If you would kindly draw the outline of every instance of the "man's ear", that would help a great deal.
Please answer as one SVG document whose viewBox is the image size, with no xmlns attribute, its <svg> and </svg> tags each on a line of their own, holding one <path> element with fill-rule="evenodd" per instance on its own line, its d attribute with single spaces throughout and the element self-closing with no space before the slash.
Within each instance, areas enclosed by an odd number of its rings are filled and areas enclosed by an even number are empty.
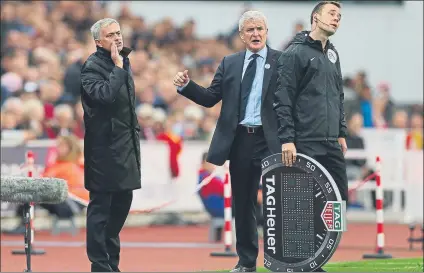
<svg viewBox="0 0 424 273">
<path fill-rule="evenodd" d="M 244 36 L 242 32 L 239 32 L 239 35 L 242 41 L 244 42 Z"/>
<path fill-rule="evenodd" d="M 318 21 L 318 17 L 317 19 L 318 13 L 314 13 L 313 19 L 315 23 L 316 22 L 317 24 Z"/>
<path fill-rule="evenodd" d="M 96 46 L 101 47 L 102 47 L 101 42 L 99 40 L 95 40 L 95 42 Z"/>
</svg>

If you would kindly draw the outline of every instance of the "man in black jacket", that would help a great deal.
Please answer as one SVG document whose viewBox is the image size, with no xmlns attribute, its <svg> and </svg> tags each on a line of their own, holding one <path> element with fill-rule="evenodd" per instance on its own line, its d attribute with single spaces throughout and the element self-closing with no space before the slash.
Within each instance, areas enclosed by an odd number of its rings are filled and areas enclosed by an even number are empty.
<svg viewBox="0 0 424 273">
<path fill-rule="evenodd" d="M 141 188 L 140 148 L 139 135 L 139 128 L 134 108 L 135 100 L 134 84 L 131 72 L 128 54 L 132 51 L 124 46 L 119 23 L 113 19 L 106 18 L 98 21 L 92 26 L 91 31 L 97 47 L 97 51 L 91 55 L 83 65 L 81 73 L 81 96 L 84 112 L 85 135 L 84 140 L 85 174 L 85 187 L 90 193 L 90 202 L 87 209 L 87 252 L 91 265 L 91 272 L 119 272 L 120 244 L 119 235 L 129 212 L 133 196 L 133 190 Z"/>
<path fill-rule="evenodd" d="M 265 156 L 280 152 L 280 144 L 276 134 L 278 126 L 277 118 L 272 106 L 276 80 L 276 61 L 281 52 L 269 48 L 266 43 L 268 29 L 266 17 L 258 11 L 248 11 L 241 16 L 239 23 L 239 34 L 246 46 L 246 50 L 224 57 L 217 70 L 210 86 L 205 88 L 197 84 L 189 78 L 188 71 L 178 72 L 174 79 L 174 83 L 177 87 L 180 94 L 200 105 L 207 107 L 212 107 L 222 100 L 221 111 L 209 150 L 207 161 L 216 165 L 223 165 L 226 160 L 230 160 L 230 169 L 231 183 L 236 230 L 236 247 L 239 258 L 238 263 L 232 272 L 254 272 L 256 268 L 256 262 L 258 254 L 258 239 L 256 213 L 257 194 L 261 175 L 261 161 Z"/>
<path fill-rule="evenodd" d="M 289 46 L 282 54 L 278 62 L 278 72 L 279 76 L 275 93 L 275 109 L 277 113 L 280 125 L 278 131 L 279 138 L 282 144 L 282 161 L 290 167 L 296 159 L 296 151 L 305 154 L 314 158 L 324 166 L 336 181 L 343 200 L 347 200 L 348 187 L 344 154 L 347 150 L 346 139 L 346 125 L 344 109 L 344 99 L 343 86 L 339 55 L 329 40 L 330 36 L 334 34 L 338 28 L 341 19 L 340 6 L 339 2 L 325 1 L 317 4 L 311 15 L 312 31 L 303 31 L 296 35 Z"/>
</svg>

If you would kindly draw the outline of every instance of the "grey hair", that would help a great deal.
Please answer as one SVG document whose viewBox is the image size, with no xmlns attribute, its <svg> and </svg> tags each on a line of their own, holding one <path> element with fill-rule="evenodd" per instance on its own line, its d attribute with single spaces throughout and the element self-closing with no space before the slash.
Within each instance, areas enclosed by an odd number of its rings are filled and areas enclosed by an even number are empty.
<svg viewBox="0 0 424 273">
<path fill-rule="evenodd" d="M 239 20 L 239 30 L 240 32 L 243 28 L 246 21 L 253 20 L 261 20 L 265 23 L 265 27 L 268 28 L 267 23 L 267 19 L 263 13 L 259 11 L 249 10 L 251 11 L 245 11 L 247 12 L 243 13 Z"/>
<path fill-rule="evenodd" d="M 102 28 L 110 25 L 114 23 L 119 24 L 115 19 L 109 18 L 106 18 L 99 20 L 95 23 L 93 25 L 90 30 L 95 41 L 100 39 L 100 32 Z"/>
</svg>

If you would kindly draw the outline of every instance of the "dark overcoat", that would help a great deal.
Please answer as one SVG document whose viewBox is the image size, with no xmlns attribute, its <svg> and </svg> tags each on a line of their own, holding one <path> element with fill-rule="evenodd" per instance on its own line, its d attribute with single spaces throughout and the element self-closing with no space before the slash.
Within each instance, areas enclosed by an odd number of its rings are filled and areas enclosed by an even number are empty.
<svg viewBox="0 0 424 273">
<path fill-rule="evenodd" d="M 133 190 L 141 188 L 140 145 L 139 136 L 140 128 L 137 121 L 135 110 L 135 96 L 134 85 L 128 55 L 132 51 L 128 49 L 121 51 L 124 64 L 123 68 L 116 67 L 109 52 L 99 46 L 96 52 L 89 57 L 84 64 L 81 71 L 81 97 L 84 113 L 85 135 L 84 139 L 85 181 L 85 188 L 90 191 L 101 192 L 113 192 L 127 190 Z"/>
</svg>

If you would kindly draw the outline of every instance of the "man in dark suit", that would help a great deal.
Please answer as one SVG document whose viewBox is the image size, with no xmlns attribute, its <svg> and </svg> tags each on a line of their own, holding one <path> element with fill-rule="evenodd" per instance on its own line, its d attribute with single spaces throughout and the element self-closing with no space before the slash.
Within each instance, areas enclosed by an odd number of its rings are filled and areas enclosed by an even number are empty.
<svg viewBox="0 0 424 273">
<path fill-rule="evenodd" d="M 85 187 L 90 193 L 90 200 L 87 210 L 87 254 L 91 264 L 91 272 L 119 272 L 120 250 L 120 241 L 119 234 L 125 222 L 131 206 L 133 195 L 133 190 L 141 188 L 141 182 L 139 128 L 135 111 L 135 90 L 128 56 L 130 49 L 123 47 L 123 41 L 119 23 L 113 19 L 107 18 L 95 23 L 91 29 L 92 34 L 96 43 L 97 51 L 90 56 L 82 67 L 81 76 L 81 99 L 84 111 L 85 135 L 84 139 L 85 177 Z"/>
<path fill-rule="evenodd" d="M 280 152 L 281 148 L 277 135 L 278 122 L 276 114 L 273 109 L 273 91 L 276 86 L 276 62 L 281 52 L 269 48 L 266 44 L 268 30 L 266 17 L 260 11 L 246 11 L 239 20 L 239 34 L 246 46 L 246 50 L 224 57 L 219 66 L 209 87 L 204 88 L 189 79 L 188 71 L 178 72 L 174 79 L 174 84 L 180 94 L 200 105 L 207 107 L 212 107 L 222 100 L 222 106 L 221 111 L 208 153 L 207 161 L 216 165 L 223 165 L 226 160 L 230 160 L 230 171 L 233 200 L 233 209 L 236 227 L 236 247 L 239 260 L 232 272 L 254 272 L 256 268 L 256 262 L 258 254 L 258 240 L 256 212 L 257 193 L 261 175 L 261 160 L 268 155 Z"/>
</svg>

